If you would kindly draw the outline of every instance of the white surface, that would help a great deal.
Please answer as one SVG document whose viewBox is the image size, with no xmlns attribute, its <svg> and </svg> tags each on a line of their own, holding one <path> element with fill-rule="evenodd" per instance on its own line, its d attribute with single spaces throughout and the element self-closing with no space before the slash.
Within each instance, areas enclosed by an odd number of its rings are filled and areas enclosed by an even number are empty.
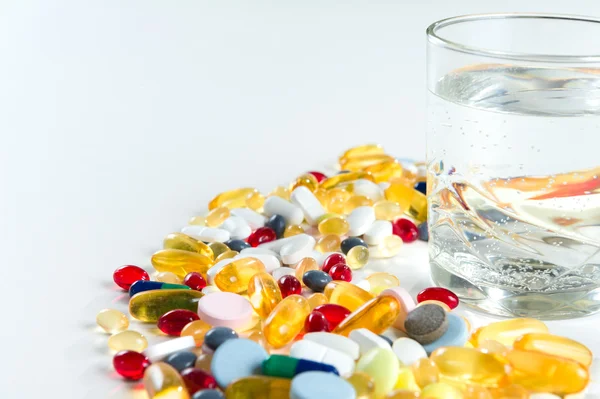
<svg viewBox="0 0 600 399">
<path fill-rule="evenodd" d="M 508 0 L 500 2 L 466 1 L 344 1 L 340 0 L 268 1 L 38 0 L 0 0 L 0 153 L 2 256 L 4 274 L 1 337 L 4 343 L 0 391 L 1 398 L 59 397 L 64 398 L 143 398 L 113 373 L 105 336 L 94 329 L 95 314 L 105 306 L 125 309 L 127 297 L 111 283 L 111 271 L 125 263 L 146 265 L 166 234 L 180 229 L 192 215 L 202 214 L 213 193 L 247 184 L 266 191 L 330 160 L 345 148 L 364 142 L 382 142 L 394 155 L 424 158 L 425 88 L 425 28 L 431 22 L 450 15 L 496 11 L 547 11 L 600 15 L 600 4 L 596 0 L 563 2 Z M 412 294 L 428 285 L 424 244 L 406 245 L 403 259 L 380 264 L 375 269 L 395 272 Z M 600 338 L 594 325 L 600 317 L 550 323 L 553 332 L 577 338 L 600 354 Z M 465 311 L 476 325 L 484 319 Z M 148 333 L 151 344 L 159 340 Z"/>
</svg>

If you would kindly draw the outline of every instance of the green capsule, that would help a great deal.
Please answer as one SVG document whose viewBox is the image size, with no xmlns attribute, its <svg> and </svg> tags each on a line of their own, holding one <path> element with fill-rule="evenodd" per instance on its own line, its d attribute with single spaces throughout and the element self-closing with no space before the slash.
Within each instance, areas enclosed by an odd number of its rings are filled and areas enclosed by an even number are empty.
<svg viewBox="0 0 600 399">
<path fill-rule="evenodd" d="M 172 310 L 179 309 L 186 309 L 197 313 L 198 301 L 204 295 L 200 291 L 180 289 L 158 289 L 160 290 L 143 291 L 131 297 L 129 304 L 129 311 L 132 317 L 144 322 L 157 322 L 162 315 Z"/>
<path fill-rule="evenodd" d="M 288 356 L 277 355 L 273 354 L 267 359 L 263 361 L 262 366 L 262 370 L 264 375 L 274 377 L 287 378 L 291 379 L 295 376 L 298 363 L 299 359 Z"/>
</svg>

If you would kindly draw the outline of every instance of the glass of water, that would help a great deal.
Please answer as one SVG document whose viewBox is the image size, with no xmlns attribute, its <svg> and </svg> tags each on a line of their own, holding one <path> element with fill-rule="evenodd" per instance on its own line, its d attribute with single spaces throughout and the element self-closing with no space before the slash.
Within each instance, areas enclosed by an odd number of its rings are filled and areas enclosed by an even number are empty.
<svg viewBox="0 0 600 399">
<path fill-rule="evenodd" d="M 457 17 L 435 22 L 427 29 L 428 101 L 427 152 L 431 275 L 435 283 L 456 292 L 466 303 L 494 314 L 549 319 L 582 316 L 600 310 L 600 20 L 595 18 L 534 14 L 494 14 Z"/>
</svg>

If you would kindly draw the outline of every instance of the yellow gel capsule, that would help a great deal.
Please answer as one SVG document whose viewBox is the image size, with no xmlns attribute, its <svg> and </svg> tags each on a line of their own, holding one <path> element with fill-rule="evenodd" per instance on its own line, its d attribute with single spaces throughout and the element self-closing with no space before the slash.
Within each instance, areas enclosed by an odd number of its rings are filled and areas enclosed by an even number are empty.
<svg viewBox="0 0 600 399">
<path fill-rule="evenodd" d="M 343 160 L 340 164 L 340 168 L 344 170 L 355 171 L 359 171 L 363 170 L 368 167 L 381 164 L 381 163 L 394 161 L 394 158 L 392 156 L 384 154 L 369 154 L 371 155 L 366 155 L 354 157 L 347 159 Z"/>
<path fill-rule="evenodd" d="M 145 337 L 140 333 L 136 331 L 130 330 L 126 330 L 112 335 L 108 340 L 108 344 L 109 348 L 115 351 L 129 350 L 141 352 L 148 347 L 148 343 Z"/>
<path fill-rule="evenodd" d="M 368 248 L 361 245 L 358 245 L 351 248 L 348 252 L 346 256 L 346 262 L 349 267 L 353 270 L 357 270 L 362 268 L 368 263 L 370 254 Z"/>
<path fill-rule="evenodd" d="M 394 182 L 385 190 L 385 195 L 386 199 L 398 203 L 405 213 L 421 222 L 425 221 L 427 217 L 427 203 L 426 196 L 412 187 L 400 183 Z"/>
<path fill-rule="evenodd" d="M 285 228 L 283 236 L 285 238 L 293 236 L 304 233 L 304 229 L 299 225 L 290 225 Z"/>
<path fill-rule="evenodd" d="M 205 225 L 209 227 L 219 227 L 230 215 L 230 211 L 228 207 L 220 206 L 211 210 L 210 210 L 206 217 L 205 221 Z"/>
<path fill-rule="evenodd" d="M 163 245 L 163 249 L 176 249 L 199 253 L 212 259 L 213 253 L 211 249 L 207 245 L 202 242 L 195 239 L 185 234 L 181 233 L 171 233 L 164 238 Z"/>
<path fill-rule="evenodd" d="M 159 272 L 171 272 L 182 278 L 191 272 L 197 272 L 205 275 L 208 269 L 214 264 L 213 260 L 208 257 L 198 253 L 175 249 L 165 249 L 157 252 L 151 257 L 151 262 L 154 268 Z"/>
<path fill-rule="evenodd" d="M 345 204 L 353 195 L 349 192 L 341 188 L 335 188 L 328 191 L 324 207 L 330 212 L 338 214 L 342 214 L 344 209 Z"/>
<path fill-rule="evenodd" d="M 179 309 L 186 309 L 197 313 L 198 301 L 204 295 L 201 292 L 193 290 L 171 289 L 143 291 L 130 298 L 129 305 L 129 311 L 132 317 L 143 322 L 157 322 L 162 315 L 172 310 Z"/>
<path fill-rule="evenodd" d="M 209 210 L 212 210 L 216 208 L 221 206 L 226 207 L 231 209 L 236 208 L 245 207 L 247 198 L 257 192 L 257 190 L 253 188 L 240 188 L 238 189 L 230 190 L 219 194 L 210 201 L 208 205 Z"/>
<path fill-rule="evenodd" d="M 307 300 L 308 300 L 311 311 L 318 306 L 329 303 L 329 302 L 326 296 L 322 293 L 314 293 L 310 296 L 309 296 Z"/>
<path fill-rule="evenodd" d="M 261 210 L 263 207 L 265 200 L 265 196 L 259 192 L 258 191 L 249 195 L 246 199 L 246 206 L 251 209 L 257 211 Z"/>
<path fill-rule="evenodd" d="M 493 399 L 492 395 L 487 388 L 474 385 L 466 387 L 463 393 L 463 399 Z"/>
<path fill-rule="evenodd" d="M 333 332 L 347 337 L 352 330 L 360 328 L 365 328 L 377 334 L 381 334 L 394 323 L 401 310 L 399 302 L 395 297 L 389 296 L 383 296 L 374 298 L 367 302 L 359 308 L 354 311 L 349 315 L 335 328 Z"/>
<path fill-rule="evenodd" d="M 156 281 L 173 284 L 182 284 L 183 280 L 182 278 L 171 272 L 158 272 L 160 273 L 156 273 L 155 278 Z"/>
<path fill-rule="evenodd" d="M 504 364 L 497 359 L 494 355 L 481 352 L 475 349 L 460 347 L 443 347 L 435 350 L 429 358 L 437 365 L 440 374 L 446 378 L 457 382 L 469 384 L 475 384 L 488 387 L 497 387 L 506 376 Z"/>
<path fill-rule="evenodd" d="M 348 232 L 350 227 L 348 223 L 345 218 L 337 216 L 333 216 L 323 220 L 318 224 L 318 228 L 319 232 L 323 235 L 333 234 L 340 235 L 344 235 Z"/>
<path fill-rule="evenodd" d="M 341 239 L 339 235 L 333 234 L 329 234 L 321 237 L 317 242 L 315 248 L 318 251 L 322 253 L 331 252 L 336 252 L 340 251 Z"/>
<path fill-rule="evenodd" d="M 305 285 L 302 279 L 305 273 L 311 270 L 319 270 L 319 267 L 315 259 L 311 257 L 306 257 L 299 261 L 295 268 L 295 277 L 301 282 L 302 286 L 306 286 Z"/>
<path fill-rule="evenodd" d="M 364 169 L 365 172 L 371 173 L 376 183 L 386 182 L 394 178 L 400 178 L 403 174 L 403 170 L 402 166 L 399 162 L 395 160 L 391 160 L 369 166 Z"/>
<path fill-rule="evenodd" d="M 282 295 L 279 286 L 273 277 L 269 273 L 261 272 L 254 275 L 250 280 L 248 286 L 248 297 L 252 306 L 261 319 L 266 319 L 276 306 L 282 299 Z"/>
<path fill-rule="evenodd" d="M 263 332 L 259 329 L 254 329 L 249 333 L 248 338 L 249 339 L 257 343 L 267 350 L 268 352 L 270 347 L 264 336 Z"/>
<path fill-rule="evenodd" d="M 514 319 L 504 320 L 492 323 L 477 330 L 474 334 L 476 337 L 476 343 L 474 346 L 478 347 L 480 342 L 488 339 L 497 341 L 506 346 L 511 347 L 516 339 L 527 333 L 548 333 L 548 328 L 544 323 L 538 320 L 530 318 L 516 318 Z"/>
<path fill-rule="evenodd" d="M 227 259 L 233 258 L 239 254 L 239 252 L 230 250 L 229 250 L 222 253 L 216 258 L 214 262 L 215 264 L 222 260 Z"/>
<path fill-rule="evenodd" d="M 104 309 L 99 312 L 96 317 L 96 321 L 98 325 L 105 331 L 109 333 L 114 334 L 126 330 L 129 326 L 129 320 L 125 314 L 115 309 Z"/>
<path fill-rule="evenodd" d="M 419 399 L 420 397 L 420 393 L 418 392 L 408 390 L 400 389 L 401 390 L 396 390 L 389 393 L 385 396 L 385 399 Z"/>
<path fill-rule="evenodd" d="M 282 198 L 288 201 L 290 200 L 290 191 L 286 188 L 281 186 L 277 186 L 272 192 L 268 194 L 269 197 L 273 196 L 277 196 Z"/>
<path fill-rule="evenodd" d="M 400 285 L 399 279 L 395 276 L 389 273 L 383 272 L 378 272 L 370 275 L 365 278 L 369 282 L 370 288 L 369 292 L 374 295 L 378 295 L 382 291 L 389 288 L 396 287 Z"/>
<path fill-rule="evenodd" d="M 354 372 L 351 376 L 345 379 L 354 387 L 356 394 L 356 399 L 370 399 L 374 398 L 375 390 L 375 383 L 374 378 L 363 372 Z"/>
<path fill-rule="evenodd" d="M 403 213 L 403 209 L 397 202 L 386 200 L 380 200 L 373 205 L 373 207 L 375 214 L 377 220 L 385 220 L 392 221 L 397 219 L 401 217 Z"/>
<path fill-rule="evenodd" d="M 188 223 L 190 225 L 206 226 L 205 225 L 205 216 L 193 216 Z"/>
<path fill-rule="evenodd" d="M 143 379 L 143 385 L 147 392 L 150 399 L 189 399 L 189 395 L 182 378 L 177 370 L 168 364 L 163 362 L 159 362 L 151 365 L 145 371 Z"/>
<path fill-rule="evenodd" d="M 290 295 L 282 300 L 273 310 L 264 323 L 263 329 L 263 333 L 268 343 L 276 348 L 282 347 L 289 343 L 302 331 L 304 324 L 306 318 L 310 312 L 310 307 L 307 300 L 303 297 L 299 295 Z"/>
<path fill-rule="evenodd" d="M 312 193 L 319 188 L 319 183 L 315 176 L 309 173 L 307 173 L 298 177 L 295 181 L 291 183 L 289 191 L 292 192 L 296 188 L 302 186 L 307 187 Z"/>
<path fill-rule="evenodd" d="M 210 374 L 211 372 L 211 365 L 213 354 L 211 353 L 201 353 L 197 358 L 194 367 L 204 371 Z"/>
<path fill-rule="evenodd" d="M 253 376 L 241 378 L 235 381 L 226 387 L 225 396 L 228 399 L 286 399 L 290 397 L 291 379 L 267 377 L 263 376 Z"/>
<path fill-rule="evenodd" d="M 351 148 L 345 151 L 338 159 L 339 164 L 346 162 L 349 159 L 362 156 L 380 154 L 386 154 L 382 146 L 378 144 L 366 144 Z"/>
<path fill-rule="evenodd" d="M 266 271 L 263 263 L 259 259 L 249 257 L 235 260 L 224 267 L 214 276 L 214 284 L 222 291 L 242 294 L 246 292 L 250 281 L 255 274 Z"/>
<path fill-rule="evenodd" d="M 204 337 L 206 333 L 212 328 L 209 324 L 201 320 L 196 320 L 189 323 L 183 328 L 181 332 L 181 336 L 191 336 L 193 337 L 197 347 L 201 347 L 204 341 Z"/>
<path fill-rule="evenodd" d="M 497 341 L 493 340 L 485 340 L 481 342 L 480 341 L 478 349 L 483 352 L 490 354 L 499 355 L 501 360 L 505 356 L 508 351 L 508 348 Z"/>
<path fill-rule="evenodd" d="M 439 381 L 439 370 L 437 366 L 433 361 L 428 358 L 421 358 L 411 365 L 411 368 L 417 384 L 422 388 L 428 385 L 435 383 Z"/>
<path fill-rule="evenodd" d="M 506 356 L 509 363 L 512 368 L 509 374 L 510 381 L 516 385 L 520 385 L 533 392 L 546 392 L 561 395 L 575 393 L 579 392 L 585 388 L 589 380 L 589 376 L 587 368 L 575 361 L 539 352 L 519 350 L 515 349 L 508 352 Z"/>
<path fill-rule="evenodd" d="M 400 251 L 402 249 L 403 243 L 402 239 L 398 236 L 393 234 L 392 235 L 385 237 L 381 243 L 377 246 L 370 247 L 369 251 L 372 258 L 389 258 L 397 255 Z"/>
<path fill-rule="evenodd" d="M 550 334 L 540 333 L 528 333 L 516 340 L 513 345 L 514 349 L 534 351 L 540 352 L 573 360 L 578 362 L 587 367 L 591 365 L 593 356 L 590 350 L 584 345 L 576 341 L 563 337 Z"/>
<path fill-rule="evenodd" d="M 354 284 L 342 281 L 331 281 L 325 288 L 324 293 L 330 303 L 336 304 L 344 307 L 353 312 L 367 302 L 373 299 L 373 295 Z"/>
<path fill-rule="evenodd" d="M 351 213 L 355 208 L 362 206 L 373 206 L 373 201 L 365 196 L 359 195 L 354 195 L 346 201 L 343 207 L 343 213 L 347 215 Z"/>
<path fill-rule="evenodd" d="M 356 180 L 361 179 L 366 179 L 374 182 L 372 175 L 367 172 L 357 171 L 353 172 L 338 174 L 333 176 L 326 179 L 321 182 L 320 187 L 326 189 L 330 189 L 334 188 L 339 185 L 349 183 Z"/>
<path fill-rule="evenodd" d="M 421 392 L 421 397 L 429 399 L 463 399 L 463 396 L 460 390 L 449 384 L 442 382 L 431 384 L 423 388 Z"/>
<path fill-rule="evenodd" d="M 356 370 L 365 373 L 373 378 L 375 383 L 375 396 L 380 397 L 390 391 L 394 386 L 397 379 L 399 368 L 399 363 L 398 359 L 394 353 L 388 349 L 376 347 L 371 349 L 362 355 L 358 361 L 356 366 Z"/>
<path fill-rule="evenodd" d="M 215 242 L 208 244 L 208 246 L 211 250 L 213 253 L 213 260 L 217 258 L 221 254 L 230 250 L 228 246 L 223 243 L 219 242 Z"/>
<path fill-rule="evenodd" d="M 419 392 L 421 389 L 417 383 L 413 372 L 410 367 L 400 367 L 397 380 L 394 389 L 399 390 L 405 390 Z"/>
<path fill-rule="evenodd" d="M 528 399 L 530 396 L 529 391 L 522 387 L 518 385 L 509 385 L 509 386 L 497 388 L 491 388 L 489 391 L 493 399 Z"/>
<path fill-rule="evenodd" d="M 317 188 L 319 189 L 315 190 L 313 194 L 314 194 L 317 199 L 321 204 L 324 207 L 326 207 L 327 202 L 327 198 L 329 191 L 326 190 L 321 188 Z"/>
</svg>

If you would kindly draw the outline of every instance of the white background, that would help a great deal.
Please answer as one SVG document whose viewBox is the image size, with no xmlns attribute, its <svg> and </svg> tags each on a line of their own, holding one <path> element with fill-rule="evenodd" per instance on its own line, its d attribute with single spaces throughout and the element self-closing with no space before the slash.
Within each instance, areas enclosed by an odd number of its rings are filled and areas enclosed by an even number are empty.
<svg viewBox="0 0 600 399">
<path fill-rule="evenodd" d="M 149 254 L 160 246 L 163 235 L 178 229 L 193 215 L 202 213 L 213 193 L 247 184 L 266 191 L 306 170 L 332 161 L 345 148 L 365 142 L 379 142 L 396 155 L 423 159 L 425 150 L 425 27 L 437 19 L 466 13 L 514 11 L 549 11 L 600 16 L 600 2 L 591 1 L 328 1 L 324 0 L 282 1 L 173 1 L 0 0 L 0 142 L 2 277 L 0 396 L 4 399 L 38 397 L 65 398 L 130 398 L 130 386 L 110 374 L 111 357 L 106 348 L 106 336 L 94 331 L 94 317 L 101 308 L 112 306 L 124 309 L 126 302 L 111 281 L 112 270 L 125 263 L 148 265 Z M 427 284 L 425 246 L 408 249 L 415 256 L 392 267 L 412 292 Z M 577 337 L 600 353 L 600 342 L 591 318 L 552 324 L 554 331 Z M 419 267 L 421 280 L 410 275 Z"/>
</svg>

